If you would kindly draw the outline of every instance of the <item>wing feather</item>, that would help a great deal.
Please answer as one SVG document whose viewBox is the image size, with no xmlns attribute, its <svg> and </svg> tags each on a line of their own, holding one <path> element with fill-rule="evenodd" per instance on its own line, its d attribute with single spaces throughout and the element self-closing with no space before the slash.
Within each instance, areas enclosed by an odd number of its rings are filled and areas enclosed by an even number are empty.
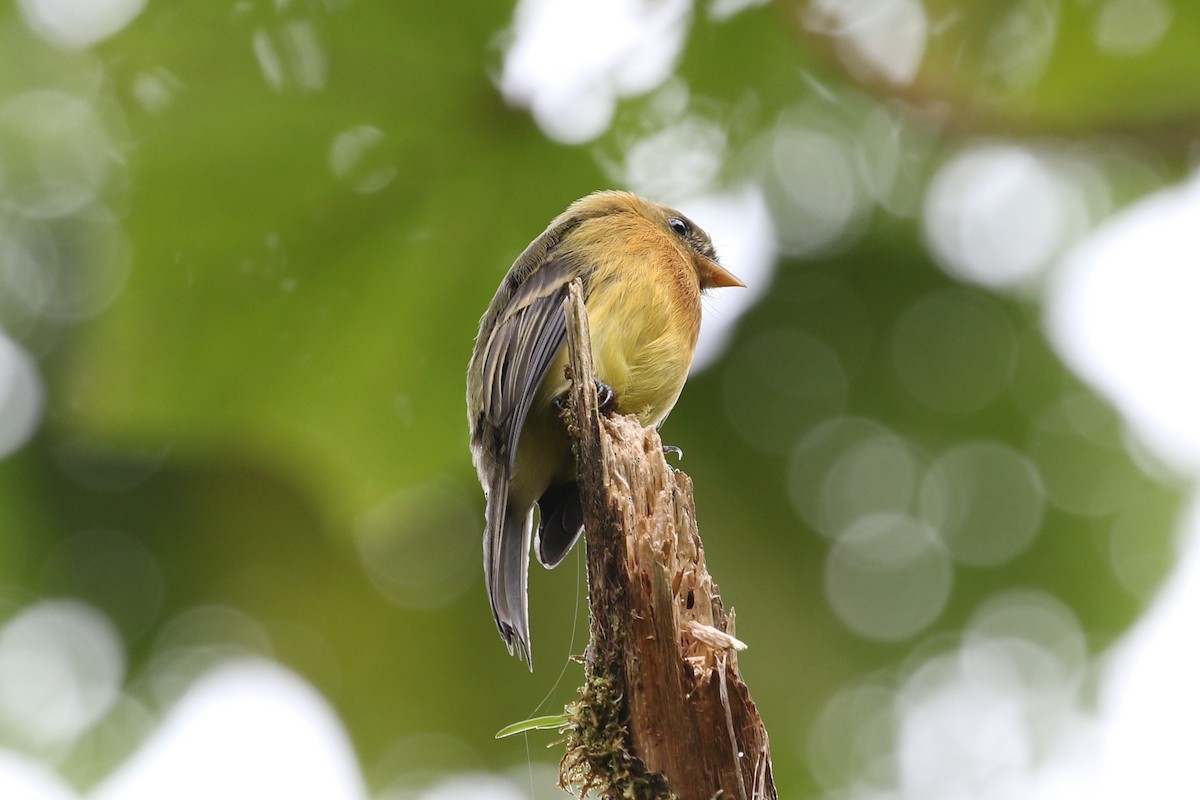
<svg viewBox="0 0 1200 800">
<path fill-rule="evenodd" d="M 517 444 L 531 405 L 538 389 L 565 340 L 565 314 L 563 308 L 569 282 L 577 272 L 567 259 L 551 258 L 517 287 L 498 319 L 483 353 L 482 371 L 487 392 L 484 413 L 495 430 L 502 448 L 507 468 L 511 471 L 515 464 Z"/>
</svg>

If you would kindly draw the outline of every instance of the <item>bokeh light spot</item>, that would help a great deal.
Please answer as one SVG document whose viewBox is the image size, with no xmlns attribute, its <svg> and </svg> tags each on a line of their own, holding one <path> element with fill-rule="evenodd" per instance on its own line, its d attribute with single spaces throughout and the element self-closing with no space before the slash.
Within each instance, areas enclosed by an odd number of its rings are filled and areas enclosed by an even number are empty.
<svg viewBox="0 0 1200 800">
<path fill-rule="evenodd" d="M 151 658 L 145 679 L 153 697 L 163 708 L 176 701 L 199 677 L 210 669 L 228 662 L 249 657 L 273 656 L 272 643 L 264 627 L 251 617 L 231 607 L 213 605 L 193 608 L 179 614 L 166 624 L 155 639 Z"/>
<path fill-rule="evenodd" d="M 74 601 L 56 600 L 40 602 L 23 610 L 0 630 L 0 727 L 36 748 L 69 743 L 95 723 L 118 699 L 124 672 L 124 651 L 118 631 L 103 614 L 88 606 Z"/>
<path fill-rule="evenodd" d="M 1057 256 L 1085 230 L 1088 223 L 1087 207 L 1076 185 L 1065 172 L 1043 156 L 1017 146 L 990 144 L 967 148 L 942 165 L 928 187 L 924 215 L 924 229 L 930 249 L 942 267 L 955 278 L 994 288 L 1020 287 L 1042 274 Z"/>
<path fill-rule="evenodd" d="M 1200 617 L 1200 494 L 1193 490 L 1175 529 L 1180 544 L 1179 555 L 1154 600 L 1139 619 L 1105 655 L 1098 695 L 1100 768 L 1096 770 L 1096 782 L 1105 787 L 1104 800 L 1117 800 L 1128 797 L 1184 797 L 1199 785 L 1194 743 L 1200 739 L 1200 650 L 1195 638 L 1196 622 Z"/>
<path fill-rule="evenodd" d="M 805 9 L 803 18 L 806 27 L 815 32 L 837 37 L 839 56 L 861 81 L 879 76 L 896 85 L 906 85 L 914 79 L 922 62 L 929 33 L 929 25 L 924 6 L 920 0 L 812 0 Z"/>
<path fill-rule="evenodd" d="M 1019 90 L 1033 86 L 1041 79 L 1053 54 L 1058 33 L 1060 6 L 1059 0 L 1018 0 L 1006 6 L 989 25 L 984 56 L 983 72 L 1010 90 Z"/>
<path fill-rule="evenodd" d="M 894 689 L 885 685 L 867 682 L 843 688 L 824 704 L 809 737 L 808 758 L 816 778 L 828 791 L 833 792 L 857 779 L 883 785 L 894 780 L 894 761 L 892 754 L 895 723 L 892 707 L 896 698 Z"/>
<path fill-rule="evenodd" d="M 1170 572 L 1178 553 L 1178 546 L 1174 541 L 1161 535 L 1165 531 L 1172 531 L 1177 527 L 1179 514 L 1178 504 L 1156 492 L 1124 508 L 1113 520 L 1109 532 L 1108 551 L 1111 567 L 1119 584 L 1136 599 L 1148 600 L 1159 587 Z"/>
<path fill-rule="evenodd" d="M 405 736 L 392 743 L 367 772 L 371 785 L 384 787 L 376 796 L 381 800 L 389 799 L 402 800 L 416 797 L 422 789 L 429 787 L 450 774 L 484 768 L 484 761 L 468 744 L 459 738 L 445 734 L 428 732 Z"/>
<path fill-rule="evenodd" d="M 522 787 L 503 777 L 485 773 L 451 776 L 422 791 L 397 797 L 392 795 L 386 796 L 384 800 L 529 800 L 528 787 Z"/>
<path fill-rule="evenodd" d="M 0 332 L 0 459 L 9 455 L 24 445 L 37 429 L 41 419 L 45 397 L 45 392 L 40 374 L 33 359 L 17 344 Z"/>
<path fill-rule="evenodd" d="M 895 215 L 903 217 L 912 217 L 925 178 L 916 176 L 923 171 L 916 167 L 926 156 L 914 146 L 913 137 L 901 119 L 884 106 L 878 106 L 867 111 L 861 122 L 859 154 L 860 173 L 866 190 L 874 201 Z"/>
<path fill-rule="evenodd" d="M 260 28 L 255 33 L 252 39 L 252 47 L 264 79 L 271 88 L 277 91 L 283 89 L 285 78 L 284 65 L 270 32 L 264 28 Z"/>
<path fill-rule="evenodd" d="M 828 797 L 951 800 L 966 797 L 1001 800 L 1017 797 L 1122 797 L 1082 789 L 1092 785 L 1079 770 L 1094 770 L 1097 742 L 1092 718 L 1082 710 L 1084 682 L 1091 668 L 1084 630 L 1068 605 L 1038 590 L 1014 589 L 989 598 L 972 614 L 961 636 L 937 635 L 918 644 L 898 673 L 899 689 L 893 691 L 890 671 L 842 690 L 824 708 L 813 730 L 809 760 Z"/>
<path fill-rule="evenodd" d="M 724 21 L 747 9 L 767 4 L 771 0 L 710 0 L 708 7 L 710 16 L 716 21 Z"/>
<path fill-rule="evenodd" d="M 726 133 L 723 127 L 715 121 L 696 115 L 691 115 L 638 139 L 630 145 L 625 153 L 621 181 L 634 191 L 649 197 L 666 198 L 686 197 L 706 190 L 714 183 L 725 160 Z"/>
<path fill-rule="evenodd" d="M 893 362 L 901 383 L 912 397 L 929 408 L 949 414 L 969 414 L 980 410 L 993 401 L 1008 384 L 1015 364 L 1015 334 L 1003 311 L 994 303 L 976 292 L 951 287 L 921 297 L 905 311 L 897 325 L 892 340 Z"/>
<path fill-rule="evenodd" d="M 31 758 L 27 758 L 5 749 L 0 749 L 0 797 L 15 800 L 79 800 L 79 795 L 66 781 L 53 772 L 42 762 Z"/>
<path fill-rule="evenodd" d="M 123 29 L 141 13 L 146 4 L 146 0 L 19 0 L 18 5 L 31 29 L 51 43 L 70 48 L 88 47 L 114 35 Z"/>
<path fill-rule="evenodd" d="M 681 51 L 691 15 L 691 3 L 686 0 L 651 2 L 644 0 L 613 0 L 603 3 L 563 2 L 559 0 L 521 0 L 517 6 L 506 49 L 499 86 L 508 102 L 529 108 L 542 131 L 555 140 L 574 145 L 594 139 L 610 127 L 618 98 L 646 92 L 663 83 L 672 72 Z"/>
<path fill-rule="evenodd" d="M 1105 516 L 1123 510 L 1146 486 L 1146 479 L 1125 455 L 1121 441 L 1119 423 L 1114 414 L 1094 396 L 1080 392 L 1069 395 L 1043 413 L 1035 420 L 1026 448 L 1043 479 L 1048 500 L 1055 506 L 1071 513 L 1094 517 Z"/>
<path fill-rule="evenodd" d="M 1048 290 L 1045 306 L 1049 337 L 1064 360 L 1114 402 L 1155 455 L 1177 469 L 1193 473 L 1200 470 L 1200 370 L 1195 368 L 1200 331 L 1200 316 L 1195 308 L 1200 286 L 1200 179 L 1199 173 L 1184 185 L 1162 190 L 1124 210 L 1068 254 Z"/>
<path fill-rule="evenodd" d="M 61 216 L 78 211 L 97 197 L 105 181 L 112 161 L 114 149 L 104 128 L 91 106 L 82 99 L 58 90 L 35 90 L 9 98 L 0 105 L 0 153 L 4 156 L 3 172 L 0 176 L 0 208 L 8 207 L 28 216 L 41 218 Z"/>
<path fill-rule="evenodd" d="M 1142 53 L 1154 47 L 1170 28 L 1174 10 L 1163 0 L 1106 0 L 1098 10 L 1095 21 L 1094 32 L 1097 45 L 1101 50 L 1114 54 L 1131 55 Z"/>
<path fill-rule="evenodd" d="M 170 797 L 215 798 L 320 798 L 324 800 L 364 800 L 368 797 L 351 744 L 337 715 L 312 687 L 288 671 L 272 663 L 242 661 L 214 669 L 190 686 L 145 746 L 88 795 L 93 800 L 159 800 Z"/>
<path fill-rule="evenodd" d="M 1013 703 L 1006 688 L 964 678 L 953 656 L 944 656 L 925 665 L 903 690 L 898 752 L 902 796 L 942 799 L 966 796 L 992 798 L 1007 795 L 1015 788 L 1002 780 L 1011 773 L 1027 768 L 1030 756 L 1021 728 L 1020 707 Z M 992 782 L 990 786 L 983 782 L 985 776 Z M 998 787 L 1006 793 L 997 795 Z"/>
<path fill-rule="evenodd" d="M 27 313 L 60 322 L 76 322 L 91 318 L 110 306 L 123 290 L 132 268 L 132 252 L 128 239 L 115 216 L 101 205 L 93 205 L 79 212 L 50 219 L 17 220 L 7 228 L 7 239 L 0 241 L 0 281 L 13 289 L 12 299 L 22 305 Z"/>
<path fill-rule="evenodd" d="M 1030 460 L 1012 448 L 997 442 L 977 441 L 957 446 L 940 455 L 927 471 L 921 487 L 919 508 L 921 516 L 935 528 L 955 561 L 972 566 L 996 566 L 1012 559 L 1027 549 L 1038 533 L 1043 515 L 1044 493 L 1039 475 Z"/>
<path fill-rule="evenodd" d="M 860 518 L 884 512 L 904 513 L 911 507 L 919 473 L 917 459 L 908 444 L 899 435 L 883 434 L 854 444 L 846 449 L 832 465 L 822 481 L 817 514 L 818 529 L 830 536 L 836 536 Z"/>
<path fill-rule="evenodd" d="M 1078 619 L 1069 606 L 1043 591 L 1018 588 L 1005 591 L 989 598 L 972 614 L 964 633 L 963 667 L 969 668 L 973 645 L 988 643 L 1017 648 L 1009 653 L 1022 686 L 1052 690 L 1067 688 L 1088 665 L 1088 654 L 1084 633 Z"/>
<path fill-rule="evenodd" d="M 308 20 L 297 19 L 285 22 L 274 28 L 260 27 L 252 36 L 252 48 L 264 79 L 271 89 L 280 92 L 292 87 L 302 92 L 314 92 L 323 89 L 327 80 L 328 57 L 312 22 Z"/>
<path fill-rule="evenodd" d="M 374 126 L 360 125 L 339 133 L 331 144 L 329 156 L 330 167 L 335 177 L 351 185 L 357 193 L 368 194 L 378 192 L 390 184 L 397 174 L 397 168 L 387 157 L 383 143 L 386 137 L 383 131 Z"/>
<path fill-rule="evenodd" d="M 478 545 L 483 523 L 462 487 L 446 479 L 397 491 L 363 515 L 357 531 L 358 550 L 363 568 L 376 589 L 395 604 L 412 608 L 435 608 L 450 602 L 465 590 L 474 575 Z"/>
<path fill-rule="evenodd" d="M 832 608 L 840 620 L 856 633 L 866 638 L 887 641 L 909 638 L 932 624 L 941 613 L 948 601 L 953 581 L 953 568 L 934 531 L 924 522 L 898 514 L 877 514 L 860 519 L 838 536 L 828 556 L 825 567 L 825 592 Z"/>
<path fill-rule="evenodd" d="M 1087 721 L 1075 708 L 1082 674 L 1088 665 L 1083 633 L 1073 614 L 1060 602 L 1038 591 L 1016 590 L 988 599 L 972 617 L 958 650 L 928 659 L 908 677 L 899 694 L 898 791 L 904 797 L 943 799 L 971 797 L 994 799 L 1035 796 L 1042 765 L 1064 744 L 1077 741 Z"/>
<path fill-rule="evenodd" d="M 731 421 L 740 434 L 755 447 L 768 452 L 786 452 L 803 433 L 817 423 L 841 412 L 844 406 L 848 386 L 845 372 L 837 355 L 827 344 L 808 334 L 790 328 L 759 333 L 742 344 L 730 359 L 725 375 L 725 395 Z"/>
<path fill-rule="evenodd" d="M 780 126 L 772 135 L 764 184 L 782 251 L 792 256 L 806 256 L 832 249 L 843 242 L 857 227 L 866 210 L 867 194 L 859 185 L 855 167 L 856 155 L 852 148 L 832 133 L 788 123 Z"/>
<path fill-rule="evenodd" d="M 161 113 L 173 105 L 176 96 L 183 87 L 182 81 L 172 72 L 162 67 L 158 67 L 135 75 L 131 78 L 130 93 L 139 105 L 147 112 L 153 114 Z"/>
<path fill-rule="evenodd" d="M 904 440 L 878 422 L 858 417 L 839 417 L 822 422 L 804 435 L 792 451 L 788 475 L 789 496 L 796 512 L 810 527 L 832 539 L 861 517 L 886 512 L 906 512 L 911 507 L 917 482 L 917 458 Z"/>
</svg>

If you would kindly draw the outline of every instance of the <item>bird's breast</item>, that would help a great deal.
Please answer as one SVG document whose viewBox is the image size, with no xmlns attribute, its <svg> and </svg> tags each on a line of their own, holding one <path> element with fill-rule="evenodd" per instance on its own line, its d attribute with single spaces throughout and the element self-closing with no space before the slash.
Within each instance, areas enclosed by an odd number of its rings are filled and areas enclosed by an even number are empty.
<svg viewBox="0 0 1200 800">
<path fill-rule="evenodd" d="M 676 402 L 688 374 L 699 330 L 700 304 L 698 286 L 688 284 L 687 275 L 679 275 L 670 263 L 651 263 L 631 276 L 606 281 L 603 275 L 597 276 L 587 303 L 596 375 L 615 390 L 618 412 L 637 415 L 644 425 L 657 425 L 664 419 Z"/>
</svg>

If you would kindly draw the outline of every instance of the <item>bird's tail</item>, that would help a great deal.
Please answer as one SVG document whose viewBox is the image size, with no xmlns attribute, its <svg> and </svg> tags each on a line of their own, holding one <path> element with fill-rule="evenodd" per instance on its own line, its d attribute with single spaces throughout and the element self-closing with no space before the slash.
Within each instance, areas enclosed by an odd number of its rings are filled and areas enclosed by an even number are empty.
<svg viewBox="0 0 1200 800">
<path fill-rule="evenodd" d="M 570 482 L 547 489 L 539 500 L 540 518 L 537 552 L 540 561 L 546 568 L 553 568 L 559 565 L 583 532 L 581 500 L 577 482 Z"/>
<path fill-rule="evenodd" d="M 511 654 L 515 651 L 533 671 L 530 645 L 527 585 L 530 547 L 532 536 L 532 507 L 523 514 L 508 505 L 508 482 L 506 476 L 497 476 L 487 496 L 486 522 L 483 544 L 484 549 L 485 581 L 497 627 Z"/>
</svg>

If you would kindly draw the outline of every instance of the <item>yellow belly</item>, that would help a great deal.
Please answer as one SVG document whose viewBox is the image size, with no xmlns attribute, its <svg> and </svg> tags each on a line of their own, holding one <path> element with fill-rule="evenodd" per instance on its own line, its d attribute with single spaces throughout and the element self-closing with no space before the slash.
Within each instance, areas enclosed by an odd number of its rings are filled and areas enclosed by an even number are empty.
<svg viewBox="0 0 1200 800">
<path fill-rule="evenodd" d="M 643 425 L 658 425 L 663 421 L 678 399 L 689 370 L 695 346 L 697 331 L 690 314 L 679 314 L 680 298 L 669 293 L 673 286 L 642 279 L 636 282 L 599 283 L 586 302 L 596 377 L 611 387 L 616 395 L 618 413 L 636 415 Z M 554 397 L 568 389 L 563 370 L 566 361 L 565 347 L 553 364 L 540 393 L 539 402 Z M 698 292 L 693 302 L 699 305 Z"/>
</svg>

